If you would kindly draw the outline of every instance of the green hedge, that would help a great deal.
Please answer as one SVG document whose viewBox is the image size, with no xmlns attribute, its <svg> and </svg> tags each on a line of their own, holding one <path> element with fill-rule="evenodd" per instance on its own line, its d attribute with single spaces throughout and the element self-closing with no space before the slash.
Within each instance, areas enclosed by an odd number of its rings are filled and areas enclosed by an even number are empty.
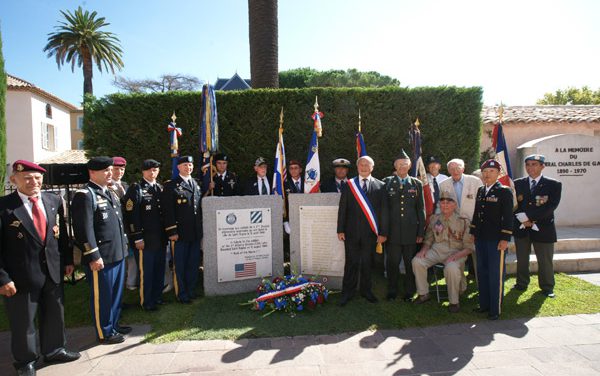
<svg viewBox="0 0 600 376">
<path fill-rule="evenodd" d="M 352 88 L 264 89 L 216 93 L 219 118 L 220 149 L 231 157 L 230 168 L 244 178 L 254 174 L 252 167 L 257 156 L 263 156 L 272 161 L 274 157 L 278 131 L 280 108 L 284 107 L 284 136 L 287 160 L 298 159 L 305 164 L 312 127 L 311 116 L 316 95 L 323 114 L 323 137 L 319 140 L 322 171 L 324 176 L 331 175 L 330 161 L 341 156 L 351 160 L 356 159 L 355 142 L 358 108 L 362 114 L 362 129 L 368 153 L 376 162 L 374 175 L 380 178 L 391 174 L 393 157 L 403 148 L 409 153 L 408 129 L 417 116 L 421 123 L 423 155 L 435 154 L 444 162 L 456 156 L 465 160 L 468 172 L 476 169 L 479 161 L 479 145 L 481 130 L 481 88 L 436 87 L 407 89 L 390 87 L 370 89 Z M 138 179 L 141 161 L 147 158 L 155 158 L 163 163 L 162 179 L 167 179 L 170 172 L 169 142 L 167 128 L 172 112 L 176 112 L 178 126 L 184 131 L 180 141 L 180 152 L 199 158 L 198 133 L 201 102 L 200 92 L 172 92 L 159 94 L 115 94 L 99 99 L 87 97 L 85 107 L 84 144 L 88 155 L 121 155 L 128 160 L 127 180 Z"/>
</svg>

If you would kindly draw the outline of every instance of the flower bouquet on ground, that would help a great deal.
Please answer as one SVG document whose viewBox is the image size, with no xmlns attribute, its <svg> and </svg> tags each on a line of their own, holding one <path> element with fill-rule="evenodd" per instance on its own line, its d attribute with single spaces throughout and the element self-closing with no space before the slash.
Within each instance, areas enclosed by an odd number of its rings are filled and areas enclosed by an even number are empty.
<svg viewBox="0 0 600 376">
<path fill-rule="evenodd" d="M 256 288 L 258 297 L 240 305 L 250 305 L 253 310 L 266 311 L 264 317 L 276 311 L 283 311 L 293 314 L 298 311 L 302 311 L 306 309 L 313 309 L 326 301 L 330 293 L 326 287 L 321 283 L 315 282 L 313 278 L 307 278 L 301 275 L 292 275 L 294 274 L 281 277 L 276 277 L 272 279 L 265 278 Z"/>
</svg>

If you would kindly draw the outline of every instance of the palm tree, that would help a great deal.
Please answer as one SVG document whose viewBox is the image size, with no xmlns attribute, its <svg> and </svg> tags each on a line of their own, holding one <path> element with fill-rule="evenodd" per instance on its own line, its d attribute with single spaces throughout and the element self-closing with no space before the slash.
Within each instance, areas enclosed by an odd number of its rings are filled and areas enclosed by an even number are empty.
<svg viewBox="0 0 600 376">
<path fill-rule="evenodd" d="M 251 84 L 253 88 L 279 88 L 278 60 L 278 31 L 277 0 L 248 0 L 250 57 L 251 67 Z"/>
<path fill-rule="evenodd" d="M 84 94 L 93 94 L 92 80 L 93 76 L 93 63 L 95 62 L 99 71 L 110 69 L 113 74 L 115 67 L 120 70 L 124 65 L 122 59 L 122 52 L 119 39 L 113 33 L 99 30 L 101 28 L 109 25 L 104 17 L 96 18 L 97 12 L 84 12 L 80 6 L 74 13 L 61 11 L 66 21 L 59 21 L 60 25 L 55 27 L 56 32 L 48 34 L 48 42 L 44 49 L 48 57 L 55 56 L 59 69 L 66 62 L 70 64 L 73 72 L 76 63 L 78 67 L 83 66 L 84 84 Z"/>
</svg>

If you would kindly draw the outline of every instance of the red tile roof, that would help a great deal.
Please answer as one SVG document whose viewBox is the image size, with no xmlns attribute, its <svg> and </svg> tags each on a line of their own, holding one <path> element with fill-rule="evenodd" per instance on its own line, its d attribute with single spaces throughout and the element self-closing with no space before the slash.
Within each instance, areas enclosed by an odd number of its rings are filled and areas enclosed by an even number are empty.
<svg viewBox="0 0 600 376">
<path fill-rule="evenodd" d="M 600 105 L 538 105 L 534 106 L 508 106 L 504 107 L 503 119 L 505 123 L 563 123 L 600 122 Z M 497 106 L 484 106 L 481 113 L 483 124 L 494 124 L 498 122 Z"/>
<path fill-rule="evenodd" d="M 7 74 L 7 90 L 24 91 L 29 91 L 33 93 L 37 94 L 45 98 L 45 99 L 53 101 L 65 107 L 70 111 L 78 110 L 78 107 L 54 95 L 39 88 L 33 84 L 29 82 L 14 76 Z"/>
</svg>

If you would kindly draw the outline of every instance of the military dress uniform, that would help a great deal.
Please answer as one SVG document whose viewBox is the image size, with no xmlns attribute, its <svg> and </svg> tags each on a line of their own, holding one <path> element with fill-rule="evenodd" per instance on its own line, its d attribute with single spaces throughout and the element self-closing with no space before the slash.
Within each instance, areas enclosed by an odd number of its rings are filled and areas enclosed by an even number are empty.
<svg viewBox="0 0 600 376">
<path fill-rule="evenodd" d="M 161 300 L 162 291 L 164 286 L 165 260 L 165 247 L 167 243 L 161 205 L 162 187 L 157 183 L 151 184 L 143 179 L 138 183 L 134 184 L 129 188 L 125 197 L 125 214 L 128 219 L 130 233 L 129 237 L 139 269 L 140 279 L 140 305 L 146 310 L 155 310 L 157 305 Z M 136 248 L 135 244 L 144 241 L 144 248 L 140 250 Z"/>
<path fill-rule="evenodd" d="M 66 341 L 64 328 L 63 283 L 64 265 L 73 265 L 73 252 L 69 247 L 62 200 L 58 195 L 40 192 L 41 201 L 34 203 L 25 195 L 16 191 L 0 198 L 0 287 L 13 282 L 17 292 L 10 297 L 4 296 L 3 302 L 6 309 L 11 335 L 11 348 L 15 366 L 21 373 L 24 367 L 30 367 L 33 372 L 33 364 L 38 357 L 35 322 L 36 318 L 39 326 L 40 346 L 41 353 L 47 357 L 63 349 Z M 37 205 L 40 211 L 43 210 L 46 223 L 44 235 L 39 233 L 34 222 L 33 205 Z M 14 163 L 13 171 L 32 171 L 44 173 L 42 168 L 28 161 L 19 160 Z"/>
<path fill-rule="evenodd" d="M 84 266 L 87 280 L 90 285 L 90 305 L 93 323 L 98 339 L 102 341 L 113 337 L 120 333 L 120 327 L 118 323 L 121 311 L 121 305 L 125 274 L 124 259 L 127 253 L 128 241 L 124 228 L 120 203 L 118 198 L 111 190 L 105 189 L 91 181 L 85 187 L 75 193 L 72 203 L 73 229 L 76 243 L 82 251 L 82 265 Z M 89 263 L 102 258 L 104 265 L 103 269 L 96 271 L 91 270 Z"/>
<path fill-rule="evenodd" d="M 201 191 L 196 181 L 190 177 L 187 182 L 179 175 L 178 177 L 165 183 L 162 200 L 163 204 L 164 224 L 167 237 L 177 234 L 178 238 L 172 249 L 174 264 L 174 285 L 176 296 L 181 303 L 189 303 L 195 296 L 194 290 L 198 281 L 199 268 L 201 261 L 201 253 L 200 244 L 202 237 Z"/>
<path fill-rule="evenodd" d="M 213 177 L 213 181 L 215 185 L 213 191 L 213 195 L 220 197 L 237 196 L 241 195 L 241 186 L 238 178 L 236 174 L 227 170 L 223 175 L 218 173 Z"/>
<path fill-rule="evenodd" d="M 400 259 L 403 258 L 406 272 L 405 277 L 405 293 L 404 298 L 408 300 L 412 298 L 417 290 L 411 262 L 417 251 L 416 238 L 425 236 L 425 207 L 422 182 L 414 177 L 407 176 L 403 179 L 398 176 L 391 176 L 384 179 L 386 203 L 389 213 L 389 219 L 388 238 L 386 244 L 386 269 L 388 281 L 388 299 L 396 298 L 398 286 Z"/>
<path fill-rule="evenodd" d="M 517 279 L 516 283 L 517 289 L 525 290 L 530 282 L 529 269 L 529 257 L 533 246 L 538 263 L 538 281 L 540 289 L 547 295 L 552 295 L 555 286 L 553 264 L 554 244 L 557 240 L 554 218 L 554 212 L 560 203 L 562 187 L 561 182 L 543 175 L 540 175 L 533 184 L 530 176 L 514 180 L 518 206 L 514 214 L 524 213 L 530 221 L 535 224 L 535 228 L 522 226 L 519 220 L 515 220 L 514 233 L 517 257 Z M 525 160 L 535 160 L 544 163 L 544 157 L 540 155 L 527 156 Z"/>
<path fill-rule="evenodd" d="M 474 251 L 474 244 L 470 232 L 470 221 L 459 216 L 455 211 L 449 218 L 445 218 L 443 214 L 434 214 L 430 219 L 423 244 L 429 248 L 426 254 L 425 258 L 414 257 L 412 261 L 412 266 L 415 276 L 417 288 L 417 292 L 421 297 L 429 293 L 429 285 L 427 279 L 427 269 L 438 263 L 443 263 L 451 256 L 466 249 Z M 444 276 L 447 286 L 449 303 L 454 305 L 459 304 L 460 286 L 463 274 L 466 257 L 463 257 L 454 261 L 447 263 L 444 267 Z"/>
<path fill-rule="evenodd" d="M 505 251 L 498 251 L 498 243 L 502 240 L 510 241 L 513 227 L 513 195 L 509 188 L 497 181 L 486 191 L 486 185 L 482 186 L 478 189 L 474 213 L 470 227 L 470 232 L 475 238 L 477 261 L 477 273 L 479 293 L 479 308 L 481 312 L 488 311 L 489 318 L 496 319 L 500 315 L 504 288 L 505 264 Z M 498 164 L 494 160 L 483 163 L 482 171 L 488 162 Z"/>
</svg>

